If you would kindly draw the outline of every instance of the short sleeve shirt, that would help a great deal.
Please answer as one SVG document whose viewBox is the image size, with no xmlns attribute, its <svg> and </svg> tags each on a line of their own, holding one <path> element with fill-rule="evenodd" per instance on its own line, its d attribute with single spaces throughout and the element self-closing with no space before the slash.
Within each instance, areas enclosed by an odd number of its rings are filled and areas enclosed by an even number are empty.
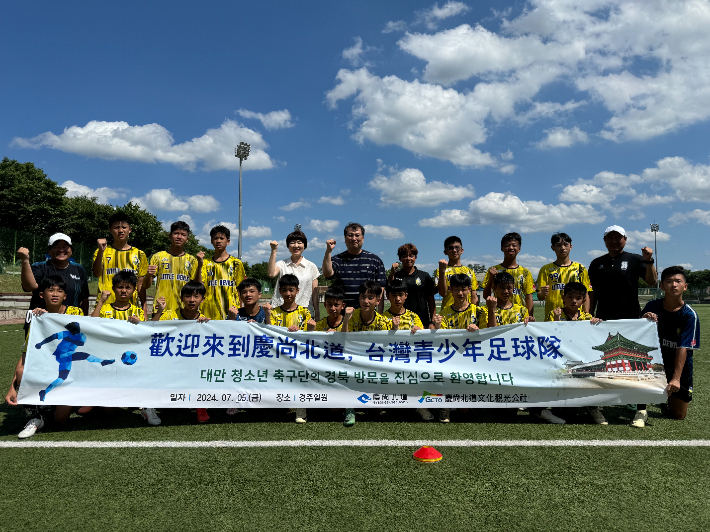
<svg viewBox="0 0 710 532">
<path fill-rule="evenodd" d="M 111 295 L 105 303 L 110 304 L 115 301 L 115 296 L 112 283 L 113 276 L 120 271 L 131 271 L 139 278 L 145 277 L 147 271 L 148 263 L 146 255 L 142 250 L 132 247 L 126 250 L 118 250 L 109 245 L 104 251 L 102 260 L 103 268 L 101 277 L 99 278 L 97 299 L 100 299 L 102 291 L 110 291 Z M 131 301 L 133 305 L 138 303 L 138 290 L 136 290 Z M 98 254 L 98 248 L 94 253 L 93 257 L 95 261 Z"/>
<path fill-rule="evenodd" d="M 535 288 L 531 272 L 526 268 L 519 265 L 515 268 L 506 268 L 501 264 L 494 266 L 498 272 L 506 272 L 512 275 L 514 279 L 514 288 L 511 300 L 514 304 L 516 304 L 525 306 L 525 297 L 535 291 Z M 487 286 L 490 278 L 489 272 L 487 271 L 483 282 L 484 286 Z"/>
<path fill-rule="evenodd" d="M 258 323 L 266 323 L 266 314 L 264 308 L 260 306 L 258 312 L 253 316 L 249 315 L 244 307 L 240 307 L 237 314 L 236 321 L 248 321 L 252 320 Z"/>
<path fill-rule="evenodd" d="M 405 309 L 404 313 L 397 315 L 400 319 L 399 328 L 401 330 L 408 330 L 415 326 L 420 328 L 420 330 L 424 328 L 421 320 L 417 314 L 409 310 Z M 391 309 L 387 309 L 384 313 L 385 317 L 391 320 L 396 315 L 391 312 Z"/>
<path fill-rule="evenodd" d="M 553 262 L 544 266 L 541 269 L 538 275 L 537 285 L 538 289 L 544 286 L 549 286 L 549 291 L 545 299 L 545 310 L 544 314 L 547 318 L 553 310 L 564 306 L 563 299 L 564 289 L 566 284 L 572 282 L 580 282 L 586 287 L 587 291 L 591 291 L 591 286 L 586 268 L 579 263 L 573 262 L 567 266 L 559 266 Z"/>
<path fill-rule="evenodd" d="M 412 311 L 417 314 L 423 323 L 424 327 L 428 327 L 430 323 L 430 315 L 429 300 L 431 296 L 435 295 L 437 288 L 431 276 L 426 272 L 415 268 L 411 275 L 404 274 L 402 270 L 395 272 L 394 277 L 403 281 L 407 286 L 407 298 L 404 303 L 404 308 Z"/>
<path fill-rule="evenodd" d="M 125 321 L 127 321 L 129 317 L 136 316 L 142 321 L 145 321 L 145 317 L 142 308 L 132 304 L 126 309 L 120 310 L 116 309 L 112 304 L 105 303 L 101 308 L 99 316 L 100 318 L 115 319 Z"/>
<path fill-rule="evenodd" d="M 478 287 L 478 282 L 474 270 L 466 266 L 457 266 L 455 267 L 447 267 L 444 273 L 446 281 L 447 292 L 442 301 L 441 306 L 443 308 L 452 304 L 454 300 L 450 290 L 450 277 L 456 274 L 463 274 L 467 276 L 471 279 L 471 284 L 472 292 L 476 291 Z M 471 302 L 471 296 L 469 293 L 468 301 Z"/>
<path fill-rule="evenodd" d="M 662 299 L 657 299 L 646 303 L 642 315 L 650 311 L 658 316 L 658 333 L 661 350 L 664 361 L 675 361 L 676 348 L 687 348 L 687 356 L 692 356 L 694 350 L 699 349 L 700 331 L 699 319 L 695 311 L 686 303 L 680 310 L 673 312 L 665 310 Z"/>
<path fill-rule="evenodd" d="M 528 317 L 528 308 L 522 305 L 514 304 L 510 308 L 504 309 L 496 308 L 495 314 L 496 318 L 496 325 L 508 325 L 523 322 L 526 317 Z"/>
<path fill-rule="evenodd" d="M 58 275 L 64 280 L 67 286 L 66 298 L 64 304 L 68 306 L 78 307 L 83 300 L 89 297 L 89 291 L 86 270 L 79 264 L 73 263 L 69 263 L 67 267 L 63 269 L 59 269 L 50 261 L 33 263 L 31 267 L 35 280 L 39 284 L 45 278 L 52 275 Z M 32 293 L 30 305 L 30 310 L 36 308 L 46 308 L 43 300 L 39 295 L 39 289 L 35 289 Z"/>
<path fill-rule="evenodd" d="M 155 301 L 160 297 L 165 297 L 166 305 L 166 309 L 171 310 L 179 309 L 181 305 L 181 301 L 180 297 L 182 288 L 185 284 L 196 276 L 198 267 L 198 262 L 196 258 L 187 253 L 177 256 L 171 254 L 167 251 L 162 251 L 152 255 L 148 264 L 158 267 L 155 274 L 156 284 L 156 288 Z"/>
<path fill-rule="evenodd" d="M 293 311 L 286 311 L 279 307 L 273 308 L 271 312 L 271 325 L 283 327 L 290 327 L 295 325 L 299 330 L 307 330 L 308 321 L 311 319 L 311 315 L 307 308 L 298 306 Z"/>
<path fill-rule="evenodd" d="M 341 332 L 343 322 L 342 317 L 335 327 L 331 327 L 328 321 L 328 315 L 317 322 L 315 330 L 319 332 L 326 332 L 331 329 L 335 330 L 337 332 Z"/>
<path fill-rule="evenodd" d="M 312 309 L 312 286 L 313 280 L 317 280 L 320 274 L 316 265 L 312 262 L 304 258 L 296 265 L 290 258 L 286 261 L 282 260 L 275 263 L 279 273 L 277 279 L 277 285 L 281 277 L 286 274 L 293 274 L 299 279 L 299 291 L 296 297 L 296 303 L 301 306 L 307 308 Z M 283 299 L 276 288 L 270 304 L 275 308 L 283 304 Z"/>
<path fill-rule="evenodd" d="M 373 320 L 367 324 L 363 323 L 361 315 L 361 309 L 354 310 L 353 314 L 348 324 L 348 331 L 351 332 L 392 330 L 392 321 L 376 311 Z"/>
<path fill-rule="evenodd" d="M 378 256 L 362 249 L 359 255 L 352 255 L 346 251 L 331 258 L 334 274 L 330 279 L 334 280 L 334 286 L 343 287 L 345 294 L 344 302 L 346 306 L 359 308 L 359 286 L 364 282 L 370 280 L 376 281 L 384 288 L 386 284 L 386 275 L 383 262 Z"/>
<path fill-rule="evenodd" d="M 581 308 L 577 311 L 577 319 L 573 320 L 569 318 L 563 309 L 560 315 L 560 321 L 586 321 L 590 320 L 593 316 L 587 313 Z M 546 316 L 546 321 L 555 321 L 554 316 L 554 308 Z"/>
<path fill-rule="evenodd" d="M 471 324 L 475 324 L 480 330 L 488 327 L 488 311 L 487 307 L 470 304 L 466 309 L 459 311 L 454 310 L 452 305 L 447 306 L 441 310 L 442 322 L 441 329 L 465 329 Z"/>
<path fill-rule="evenodd" d="M 640 315 L 640 308 L 638 300 L 638 280 L 646 275 L 646 266 L 641 255 L 623 252 L 613 258 L 607 254 L 592 261 L 589 268 L 590 283 L 593 287 L 596 304 L 595 316 L 604 320 L 637 319 Z"/>
</svg>

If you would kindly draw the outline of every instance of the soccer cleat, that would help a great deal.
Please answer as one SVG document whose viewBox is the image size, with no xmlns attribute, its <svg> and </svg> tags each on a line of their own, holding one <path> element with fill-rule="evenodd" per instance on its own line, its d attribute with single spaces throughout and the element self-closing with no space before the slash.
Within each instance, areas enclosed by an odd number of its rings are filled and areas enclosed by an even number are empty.
<svg viewBox="0 0 710 532">
<path fill-rule="evenodd" d="M 46 392 L 47 391 L 43 390 L 39 392 L 39 395 L 40 401 L 44 402 L 46 394 Z"/>
<path fill-rule="evenodd" d="M 199 423 L 203 423 L 207 422 L 210 418 L 205 408 L 199 408 L 197 409 L 196 410 L 197 416 L 197 420 Z"/>
<path fill-rule="evenodd" d="M 240 409 L 236 408 L 230 408 L 226 410 L 226 414 L 230 416 L 232 416 L 238 413 Z"/>
<path fill-rule="evenodd" d="M 635 415 L 631 423 L 631 427 L 641 428 L 645 427 L 648 419 L 648 415 L 647 410 L 638 410 Z"/>
<path fill-rule="evenodd" d="M 297 410 L 296 408 L 296 413 L 295 422 L 300 424 L 308 422 L 307 421 L 307 409 L 303 408 L 298 408 Z"/>
<path fill-rule="evenodd" d="M 596 424 L 601 425 L 608 425 L 608 421 L 606 419 L 603 415 L 600 407 L 587 407 L 587 411 L 591 416 Z"/>
<path fill-rule="evenodd" d="M 422 417 L 420 418 L 424 421 L 430 421 L 434 419 L 434 417 L 432 413 L 426 408 L 419 408 L 415 411 Z"/>
<path fill-rule="evenodd" d="M 356 415 L 354 409 L 346 409 L 345 412 L 345 416 L 343 424 L 344 426 L 349 427 L 353 426 L 356 422 Z"/>
<path fill-rule="evenodd" d="M 566 422 L 565 420 L 559 417 L 554 415 L 551 411 L 547 409 L 543 409 L 539 414 L 535 414 L 537 417 L 552 424 L 565 424 Z"/>
<path fill-rule="evenodd" d="M 447 409 L 441 409 L 439 412 L 439 422 L 444 423 L 449 423 L 450 421 L 450 409 L 446 408 Z"/>
<path fill-rule="evenodd" d="M 154 408 L 141 408 L 141 414 L 147 421 L 149 425 L 157 426 L 161 424 L 161 420 L 158 416 Z"/>
<path fill-rule="evenodd" d="M 27 423 L 22 431 L 18 434 L 18 438 L 23 439 L 29 438 L 35 434 L 36 432 L 44 426 L 44 422 L 42 418 L 33 418 Z"/>
</svg>

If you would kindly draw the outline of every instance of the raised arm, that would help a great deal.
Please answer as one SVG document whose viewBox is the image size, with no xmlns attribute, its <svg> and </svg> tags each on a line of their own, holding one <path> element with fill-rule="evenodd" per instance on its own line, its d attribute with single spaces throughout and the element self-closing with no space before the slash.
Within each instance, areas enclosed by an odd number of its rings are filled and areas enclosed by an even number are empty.
<svg viewBox="0 0 710 532">
<path fill-rule="evenodd" d="M 438 291 L 440 296 L 444 297 L 447 292 L 446 277 L 445 273 L 448 266 L 448 261 L 444 259 L 439 261 L 438 276 Z"/>
<path fill-rule="evenodd" d="M 97 240 L 98 248 L 97 253 L 92 266 L 92 270 L 93 276 L 98 278 L 102 276 L 104 267 L 103 262 L 103 255 L 107 245 L 106 239 L 101 238 Z"/>
<path fill-rule="evenodd" d="M 270 244 L 271 250 L 269 259 L 267 267 L 267 274 L 271 279 L 277 276 L 279 272 L 279 269 L 276 265 L 276 258 L 278 245 L 278 241 L 271 241 Z"/>
<path fill-rule="evenodd" d="M 334 275 L 334 269 L 332 263 L 331 255 L 334 248 L 336 244 L 336 240 L 332 239 L 326 240 L 326 249 L 322 265 L 322 271 L 325 278 L 328 279 L 332 278 Z"/>
<path fill-rule="evenodd" d="M 650 247 L 645 247 L 641 249 L 643 258 L 646 265 L 646 269 L 644 281 L 650 286 L 655 286 L 657 282 L 657 272 L 655 266 L 652 261 L 653 261 L 653 251 Z"/>
<path fill-rule="evenodd" d="M 34 276 L 30 262 L 29 251 L 27 248 L 22 247 L 17 250 L 17 255 L 21 262 L 21 283 L 22 287 L 25 292 L 30 292 L 37 289 L 38 285 Z"/>
</svg>

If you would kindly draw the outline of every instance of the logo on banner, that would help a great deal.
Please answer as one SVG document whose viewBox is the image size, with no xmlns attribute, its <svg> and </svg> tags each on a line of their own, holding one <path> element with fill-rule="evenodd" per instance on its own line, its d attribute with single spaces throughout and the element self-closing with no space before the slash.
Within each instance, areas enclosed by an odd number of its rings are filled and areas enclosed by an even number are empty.
<svg viewBox="0 0 710 532">
<path fill-rule="evenodd" d="M 424 391 L 421 398 L 417 401 L 420 403 L 427 402 L 443 402 L 443 394 L 433 394 L 426 391 Z"/>
<path fill-rule="evenodd" d="M 363 394 L 357 398 L 357 400 L 364 404 L 366 404 L 373 399 L 366 394 Z"/>
</svg>

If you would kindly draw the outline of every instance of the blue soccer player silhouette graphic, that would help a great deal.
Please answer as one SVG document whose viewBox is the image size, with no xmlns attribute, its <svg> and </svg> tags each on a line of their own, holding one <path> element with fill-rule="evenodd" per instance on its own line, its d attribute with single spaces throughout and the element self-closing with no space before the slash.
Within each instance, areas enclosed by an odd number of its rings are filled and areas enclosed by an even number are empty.
<svg viewBox="0 0 710 532">
<path fill-rule="evenodd" d="M 44 401 L 47 393 L 54 388 L 61 385 L 69 375 L 73 361 L 87 360 L 88 362 L 101 363 L 102 366 L 113 364 L 115 360 L 108 360 L 102 359 L 84 352 L 76 352 L 77 348 L 84 345 L 87 337 L 80 330 L 80 326 L 76 321 L 65 325 L 66 331 L 59 332 L 52 335 L 35 345 L 35 349 L 40 349 L 43 345 L 56 339 L 60 340 L 53 354 L 59 364 L 58 378 L 49 385 L 46 389 L 39 392 L 40 401 Z"/>
</svg>

